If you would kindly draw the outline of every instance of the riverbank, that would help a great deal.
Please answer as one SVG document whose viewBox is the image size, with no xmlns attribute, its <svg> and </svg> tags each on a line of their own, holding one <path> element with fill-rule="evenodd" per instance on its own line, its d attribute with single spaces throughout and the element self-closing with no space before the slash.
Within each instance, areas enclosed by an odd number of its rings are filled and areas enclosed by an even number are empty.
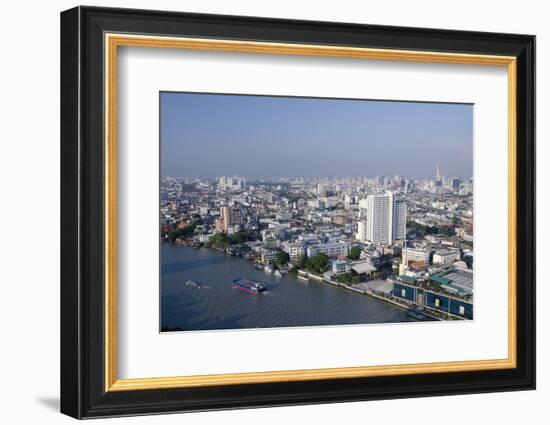
<svg viewBox="0 0 550 425">
<path fill-rule="evenodd" d="M 310 273 L 300 270 L 298 274 L 298 278 L 306 279 L 307 280 L 311 278 L 317 281 L 322 282 L 354 292 L 363 295 L 368 296 L 381 301 L 386 302 L 413 313 L 419 317 L 424 317 L 428 320 L 434 320 L 443 321 L 442 318 L 429 314 L 428 312 L 420 311 L 413 307 L 402 303 L 396 300 L 377 294 L 370 290 L 361 289 L 356 287 L 332 280 Z"/>
<path fill-rule="evenodd" d="M 425 311 L 420 311 L 413 306 L 404 303 L 386 296 L 380 295 L 371 290 L 362 289 L 343 283 L 328 279 L 305 270 L 299 269 L 296 271 L 290 272 L 290 270 L 286 269 L 287 271 L 296 276 L 297 279 L 307 281 L 311 279 L 345 289 L 349 291 L 368 296 L 379 301 L 393 305 L 413 314 L 410 316 L 420 320 L 432 320 L 443 321 L 443 318 L 431 314 Z M 200 248 L 211 249 L 230 256 L 236 256 L 251 262 L 255 260 L 244 255 L 240 252 L 236 252 L 228 248 L 224 249 L 219 247 L 201 244 L 180 242 L 176 245 L 192 247 L 196 249 Z"/>
<path fill-rule="evenodd" d="M 393 323 L 418 321 L 402 308 L 372 297 L 362 297 L 351 291 L 343 291 L 333 284 L 305 284 L 293 272 L 280 277 L 256 269 L 251 261 L 247 261 L 243 258 L 224 254 L 217 250 L 204 248 L 198 249 L 167 243 L 162 245 L 161 292 L 161 319 L 163 328 L 180 328 L 184 330 L 205 330 L 338 325 L 380 323 Z M 232 289 L 231 281 L 242 277 L 266 283 L 268 289 L 261 295 L 249 294 Z M 201 283 L 201 291 L 184 284 L 189 280 Z"/>
</svg>

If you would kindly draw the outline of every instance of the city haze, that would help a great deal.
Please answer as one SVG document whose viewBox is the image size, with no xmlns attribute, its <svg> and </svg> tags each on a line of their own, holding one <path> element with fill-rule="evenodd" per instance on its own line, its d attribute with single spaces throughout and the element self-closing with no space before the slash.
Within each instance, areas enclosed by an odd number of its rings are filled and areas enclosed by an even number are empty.
<svg viewBox="0 0 550 425">
<path fill-rule="evenodd" d="M 194 176 L 210 178 L 226 175 L 285 177 L 354 177 L 398 174 L 420 179 L 434 178 L 434 164 L 439 163 L 445 175 L 467 179 L 472 176 L 473 156 L 473 105 L 458 104 L 287 97 L 161 92 L 160 97 L 161 115 L 161 176 Z"/>
</svg>

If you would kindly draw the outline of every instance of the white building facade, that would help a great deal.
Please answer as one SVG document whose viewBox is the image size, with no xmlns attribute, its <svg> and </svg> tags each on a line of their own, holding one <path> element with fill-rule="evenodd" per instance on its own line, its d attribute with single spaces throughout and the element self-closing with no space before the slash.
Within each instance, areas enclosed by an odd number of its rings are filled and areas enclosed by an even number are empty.
<svg viewBox="0 0 550 425">
<path fill-rule="evenodd" d="M 445 266 L 450 266 L 456 261 L 460 260 L 460 253 L 457 251 L 445 250 L 434 253 L 433 258 L 433 264 L 437 264 Z"/>
<path fill-rule="evenodd" d="M 368 197 L 360 201 L 360 216 L 362 219 L 358 224 L 358 231 L 356 237 L 359 241 L 382 245 L 388 245 L 400 240 L 404 240 L 406 236 L 407 204 L 404 201 L 396 200 L 392 193 L 379 193 L 366 196 Z"/>
<path fill-rule="evenodd" d="M 367 224 L 366 220 L 362 220 L 358 222 L 358 230 L 356 234 L 356 239 L 362 243 L 365 243 L 367 240 Z"/>
<path fill-rule="evenodd" d="M 300 256 L 306 255 L 306 247 L 305 243 L 301 242 L 283 242 L 282 247 L 283 251 L 284 251 L 289 254 L 290 260 L 293 261 L 297 260 Z"/>
<path fill-rule="evenodd" d="M 320 243 L 307 246 L 307 255 L 310 259 L 319 253 L 323 253 L 329 257 L 346 256 L 350 253 L 349 252 L 350 244 L 345 242 L 330 242 L 326 243 Z"/>
<path fill-rule="evenodd" d="M 419 261 L 423 262 L 427 265 L 429 264 L 430 252 L 427 248 L 419 248 L 405 247 L 402 252 L 402 262 L 406 265 L 410 261 Z"/>
<path fill-rule="evenodd" d="M 393 214 L 393 194 L 374 194 L 367 197 L 366 214 L 367 220 L 366 239 L 372 243 L 377 244 L 392 244 Z"/>
</svg>

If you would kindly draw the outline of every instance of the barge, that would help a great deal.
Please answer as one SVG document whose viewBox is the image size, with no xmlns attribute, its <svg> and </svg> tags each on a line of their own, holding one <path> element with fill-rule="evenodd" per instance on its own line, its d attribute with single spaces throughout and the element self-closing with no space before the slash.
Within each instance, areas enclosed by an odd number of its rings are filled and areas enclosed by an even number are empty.
<svg viewBox="0 0 550 425">
<path fill-rule="evenodd" d="M 266 290 L 267 286 L 263 283 L 244 278 L 240 278 L 239 279 L 235 279 L 232 283 L 233 288 L 236 288 L 254 294 L 258 294 Z"/>
</svg>

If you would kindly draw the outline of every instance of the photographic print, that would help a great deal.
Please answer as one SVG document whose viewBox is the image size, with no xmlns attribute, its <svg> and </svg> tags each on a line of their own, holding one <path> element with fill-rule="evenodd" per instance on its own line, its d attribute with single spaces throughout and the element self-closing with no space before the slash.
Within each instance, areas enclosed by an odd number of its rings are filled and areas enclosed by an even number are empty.
<svg viewBox="0 0 550 425">
<path fill-rule="evenodd" d="M 86 418 L 344 402 L 536 389 L 535 44 L 534 35 L 389 26 L 80 6 L 61 13 L 61 277 L 60 411 L 75 418 Z M 229 355 L 220 355 L 219 347 L 229 347 Z"/>
<path fill-rule="evenodd" d="M 473 262 L 474 183 L 473 178 L 473 104 L 178 92 L 160 92 L 160 304 L 161 332 L 377 324 L 432 321 L 472 320 L 474 295 Z"/>
</svg>

